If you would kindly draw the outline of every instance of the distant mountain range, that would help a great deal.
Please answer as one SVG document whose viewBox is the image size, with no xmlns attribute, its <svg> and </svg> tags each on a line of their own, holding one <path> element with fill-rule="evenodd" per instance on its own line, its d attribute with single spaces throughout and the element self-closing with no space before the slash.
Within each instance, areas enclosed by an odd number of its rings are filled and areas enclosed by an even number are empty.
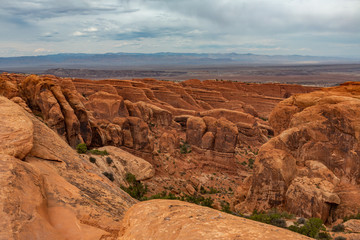
<svg viewBox="0 0 360 240">
<path fill-rule="evenodd" d="M 205 67 L 210 66 L 263 65 L 287 65 L 310 64 L 318 64 L 359 63 L 360 59 L 350 59 L 335 57 L 305 56 L 299 55 L 268 55 L 244 54 L 231 53 L 219 54 L 213 54 L 205 53 L 201 54 L 189 53 L 154 53 L 150 54 L 138 53 L 117 53 L 95 54 L 81 54 L 75 53 L 35 56 L 13 57 L 0 57 L 0 68 L 4 71 L 25 70 L 36 69 L 40 71 L 53 68 L 77 68 L 100 69 L 157 69 L 179 67 Z"/>
</svg>

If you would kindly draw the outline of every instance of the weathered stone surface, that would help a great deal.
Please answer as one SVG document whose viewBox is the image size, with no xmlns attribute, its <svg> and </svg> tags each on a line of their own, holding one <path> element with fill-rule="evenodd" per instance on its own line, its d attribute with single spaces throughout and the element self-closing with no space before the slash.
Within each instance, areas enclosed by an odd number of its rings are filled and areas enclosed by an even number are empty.
<svg viewBox="0 0 360 240">
<path fill-rule="evenodd" d="M 236 111 L 224 109 L 215 109 L 213 110 L 205 111 L 200 113 L 201 116 L 208 116 L 216 118 L 222 117 L 234 123 L 239 122 L 247 123 L 252 124 L 256 121 L 255 120 L 254 116 L 247 113 Z"/>
<path fill-rule="evenodd" d="M 89 161 L 81 159 L 73 149 L 54 132 L 33 116 L 9 100 L 0 101 L 1 107 L 11 104 L 12 110 L 7 117 L 8 120 L 15 118 L 21 119 L 17 111 L 22 111 L 27 118 L 27 122 L 32 123 L 33 147 L 30 152 L 25 158 L 25 162 L 6 154 L 0 154 L 0 201 L 1 207 L 0 234 L 1 238 L 8 239 L 97 239 L 105 238 L 116 239 L 120 227 L 120 220 L 125 212 L 135 201 L 120 189 L 113 185 L 98 169 L 93 167 Z M 6 143 L 1 142 L 2 149 Z"/>
<path fill-rule="evenodd" d="M 135 156 L 119 148 L 111 146 L 105 146 L 98 149 L 104 151 L 105 150 L 111 155 L 109 155 L 112 159 L 116 168 L 121 171 L 120 176 L 121 174 L 124 178 L 126 173 L 130 173 L 134 174 L 137 180 L 145 180 L 153 177 L 155 173 L 155 171 L 152 165 L 148 162 L 141 158 Z"/>
<path fill-rule="evenodd" d="M 165 131 L 167 132 L 163 132 L 159 140 L 159 149 L 161 152 L 173 154 L 175 151 L 178 147 L 180 143 L 180 142 L 177 136 L 176 131 Z"/>
<path fill-rule="evenodd" d="M 170 126 L 172 123 L 172 114 L 168 111 L 154 105 L 140 101 L 136 103 L 136 106 L 140 113 L 141 114 L 141 118 L 146 122 L 150 124 L 153 124 L 157 126 Z"/>
<path fill-rule="evenodd" d="M 31 150 L 33 146 L 33 125 L 29 118 L 27 117 L 22 108 L 13 102 L 4 97 L 0 97 L 0 153 L 13 156 L 17 158 L 23 159 Z"/>
<path fill-rule="evenodd" d="M 283 229 L 231 215 L 212 209 L 184 202 L 167 200 L 153 200 L 142 202 L 135 205 L 127 212 L 122 222 L 122 230 L 118 240 L 166 239 L 195 239 L 220 239 L 224 240 L 231 239 L 246 239 L 250 240 L 265 239 L 311 239 L 302 235 Z"/>
<path fill-rule="evenodd" d="M 139 118 L 135 117 L 128 117 L 128 119 L 130 127 L 131 135 L 133 139 L 133 148 L 138 149 L 136 150 L 152 151 L 153 149 L 153 143 L 150 141 L 149 136 L 149 129 L 148 125 L 144 121 Z"/>
<path fill-rule="evenodd" d="M 360 206 L 360 202 L 348 199 L 357 199 L 360 194 L 359 183 L 360 164 L 358 154 L 360 150 L 359 140 L 360 136 L 360 124 L 358 120 L 360 116 L 360 96 L 359 91 L 360 85 L 348 85 L 326 89 L 322 91 L 293 96 L 279 104 L 270 116 L 270 120 L 277 136 L 262 146 L 256 160 L 258 164 L 252 182 L 252 186 L 249 191 L 246 202 L 243 206 L 251 206 L 249 210 L 256 208 L 264 210 L 274 207 L 283 208 L 287 210 L 306 217 L 320 217 L 325 221 L 331 222 L 339 218 L 356 212 Z"/>
<path fill-rule="evenodd" d="M 236 143 L 238 132 L 236 125 L 229 121 L 223 118 L 220 118 L 217 122 L 217 127 L 214 148 L 215 151 L 224 152 L 234 152 L 234 150 Z"/>
<path fill-rule="evenodd" d="M 78 93 L 73 82 L 69 79 L 63 79 L 60 81 L 60 85 L 63 93 L 74 112 L 79 122 L 80 126 L 80 133 L 83 140 L 87 145 L 91 145 L 92 135 L 92 133 L 89 114 L 85 106 L 81 100 L 82 96 Z"/>
<path fill-rule="evenodd" d="M 345 229 L 352 232 L 359 233 L 360 233 L 360 220 L 356 219 L 351 219 L 347 221 L 344 224 Z"/>
<path fill-rule="evenodd" d="M 209 150 L 214 148 L 214 145 L 215 137 L 213 132 L 206 132 L 203 136 L 201 142 L 202 142 L 201 147 L 204 149 L 209 149 Z"/>
<path fill-rule="evenodd" d="M 85 105 L 88 110 L 92 111 L 94 117 L 98 119 L 107 119 L 111 121 L 115 118 L 118 117 L 125 117 L 129 116 L 129 114 L 122 97 L 118 95 L 100 91 L 101 92 L 94 93 L 93 95 L 89 96 L 89 99 Z"/>
<path fill-rule="evenodd" d="M 200 147 L 201 145 L 202 138 L 206 130 L 206 125 L 202 118 L 198 117 L 189 117 L 187 121 L 186 140 L 189 144 L 192 144 Z"/>
</svg>

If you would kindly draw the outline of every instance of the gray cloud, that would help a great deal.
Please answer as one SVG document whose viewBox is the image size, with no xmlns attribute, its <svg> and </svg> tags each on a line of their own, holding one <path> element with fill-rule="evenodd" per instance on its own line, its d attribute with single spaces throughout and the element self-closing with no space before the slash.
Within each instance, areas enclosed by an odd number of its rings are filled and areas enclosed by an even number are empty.
<svg viewBox="0 0 360 240">
<path fill-rule="evenodd" d="M 111 52 L 115 51 L 142 52 L 170 51 L 179 52 L 189 51 L 198 52 L 203 51 L 216 52 L 239 51 L 237 52 L 250 51 L 261 54 L 298 54 L 352 56 L 356 57 L 360 55 L 360 1 L 356 0 L 253 0 L 222 1 L 208 0 L 195 1 L 191 0 L 105 0 L 101 1 L 89 0 L 35 0 L 31 1 L 17 0 L 0 0 L 0 27 L 3 31 L 3 36 L 0 42 L 0 53 L 7 54 L 30 54 L 37 49 L 44 49 L 54 52 Z"/>
</svg>

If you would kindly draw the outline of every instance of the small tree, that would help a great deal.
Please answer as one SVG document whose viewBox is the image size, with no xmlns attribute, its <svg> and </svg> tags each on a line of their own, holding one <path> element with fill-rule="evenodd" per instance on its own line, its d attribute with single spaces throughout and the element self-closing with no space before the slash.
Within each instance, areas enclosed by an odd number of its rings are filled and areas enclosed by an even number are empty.
<svg viewBox="0 0 360 240">
<path fill-rule="evenodd" d="M 87 147 L 85 143 L 81 143 L 77 145 L 76 148 L 76 149 L 79 154 L 83 154 L 87 152 Z"/>
<path fill-rule="evenodd" d="M 123 186 L 120 187 L 125 191 L 131 196 L 136 199 L 141 200 L 142 200 L 147 191 L 147 187 L 146 185 L 144 186 L 140 181 L 136 180 L 136 176 L 131 173 L 127 173 L 125 177 L 125 178 L 129 185 L 129 187 L 127 188 Z"/>
</svg>

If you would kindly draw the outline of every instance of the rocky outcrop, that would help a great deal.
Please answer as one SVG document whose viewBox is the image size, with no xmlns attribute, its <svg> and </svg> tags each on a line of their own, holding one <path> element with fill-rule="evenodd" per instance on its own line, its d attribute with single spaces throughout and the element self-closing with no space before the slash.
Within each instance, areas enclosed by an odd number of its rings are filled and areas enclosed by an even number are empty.
<svg viewBox="0 0 360 240">
<path fill-rule="evenodd" d="M 141 158 L 135 156 L 125 151 L 115 147 L 111 146 L 106 146 L 98 149 L 102 151 L 106 150 L 109 154 L 115 167 L 121 173 L 117 174 L 120 178 L 125 179 L 126 173 L 133 173 L 138 181 L 149 179 L 153 177 L 155 173 L 153 166 L 148 162 Z"/>
<path fill-rule="evenodd" d="M 253 173 L 254 159 L 260 146 L 271 138 L 274 132 L 267 120 L 268 113 L 285 95 L 290 96 L 297 88 L 287 88 L 281 85 L 266 85 L 266 91 L 261 91 L 262 85 L 246 84 L 226 81 L 222 82 L 190 80 L 181 83 L 148 79 L 119 80 L 113 79 L 94 81 L 82 79 L 68 79 L 47 75 L 39 76 L 31 75 L 1 74 L 0 78 L 1 94 L 11 99 L 53 130 L 74 149 L 79 142 L 84 142 L 89 149 L 111 146 L 121 149 L 149 163 L 146 174 L 130 168 L 131 164 L 121 159 L 115 162 L 115 157 L 109 156 L 112 160 L 111 164 L 107 164 L 107 156 L 101 157 L 93 155 L 97 163 L 89 162 L 90 158 L 84 155 L 82 159 L 87 163 L 86 168 L 94 169 L 99 173 L 113 174 L 113 186 L 126 185 L 123 173 L 134 171 L 138 178 L 148 186 L 148 196 L 167 190 L 175 194 L 183 192 L 198 194 L 201 186 L 208 190 L 221 184 L 224 190 L 213 198 L 224 198 L 230 203 L 231 210 L 239 200 L 233 201 L 232 190 L 241 185 L 243 189 L 239 195 L 244 196 L 244 192 L 250 188 L 245 181 Z M 69 154 L 64 160 L 63 151 L 70 148 L 56 145 L 49 147 L 39 135 L 33 135 L 34 141 L 42 144 L 34 144 L 24 159 L 43 159 L 55 165 L 68 166 L 66 159 L 74 159 L 75 163 L 80 159 Z M 298 197 L 298 184 L 290 196 Z M 201 184 L 195 185 L 191 183 L 195 177 Z M 341 194 L 348 196 L 353 190 L 349 186 L 349 191 Z M 300 175 L 302 182 L 307 175 Z M 299 91 L 311 91 L 307 87 Z M 52 143 L 51 138 L 47 138 L 48 143 Z M 127 155 L 123 151 L 119 155 Z M 77 165 L 73 168 L 83 168 Z M 323 190 L 333 189 L 328 187 Z"/>
<path fill-rule="evenodd" d="M 13 135 L 18 139 L 13 142 L 11 151 L 7 148 L 8 142 L 5 135 L 0 144 L 2 150 L 0 158 L 0 204 L 1 214 L 0 227 L 1 231 L 0 236 L 5 239 L 99 239 L 104 238 L 115 239 L 120 229 L 120 221 L 125 211 L 136 202 L 120 189 L 115 186 L 96 168 L 86 159 L 82 159 L 65 141 L 38 119 L 4 97 L 0 97 L 0 109 L 7 121 L 3 117 L 2 128 L 8 130 L 3 133 Z M 21 161 L 18 157 L 22 157 L 26 161 Z"/>
<path fill-rule="evenodd" d="M 123 227 L 118 240 L 165 239 L 210 239 L 250 239 L 311 239 L 302 235 L 283 229 L 228 214 L 212 209 L 184 202 L 167 200 L 151 200 L 134 205 L 126 214 L 122 222 Z"/>
<path fill-rule="evenodd" d="M 12 156 L 17 158 L 22 159 L 30 152 L 33 146 L 33 125 L 29 118 L 26 115 L 21 107 L 14 103 L 3 97 L 0 97 L 0 104 L 1 108 L 0 115 L 0 153 Z"/>
<path fill-rule="evenodd" d="M 356 84 L 348 84 L 307 94 L 293 96 L 279 104 L 270 115 L 270 121 L 277 136 L 262 146 L 256 160 L 257 166 L 247 198 L 243 206 L 249 210 L 256 209 L 264 210 L 275 207 L 283 208 L 296 214 L 307 217 L 319 217 L 326 221 L 331 222 L 337 219 L 356 212 L 360 205 L 359 201 L 353 201 L 359 197 L 359 179 L 360 127 L 358 119 L 360 118 L 360 86 Z"/>
<path fill-rule="evenodd" d="M 253 146 L 259 146 L 267 141 L 267 137 L 269 134 L 268 129 L 262 128 L 257 124 L 248 124 L 241 121 L 241 117 L 236 124 L 222 117 L 222 114 L 218 114 L 216 118 L 208 116 L 202 117 L 187 117 L 186 134 L 186 140 L 188 143 L 204 149 L 227 153 L 234 153 L 237 145 L 249 145 L 250 141 Z M 178 117 L 178 121 L 182 121 Z"/>
<path fill-rule="evenodd" d="M 112 94 L 105 92 L 100 91 L 93 94 L 89 96 L 88 100 L 85 105 L 88 110 L 91 111 L 93 116 L 97 119 L 106 119 L 112 121 L 114 118 L 119 117 L 125 117 L 129 116 L 129 114 L 122 97 L 116 94 Z"/>
</svg>

